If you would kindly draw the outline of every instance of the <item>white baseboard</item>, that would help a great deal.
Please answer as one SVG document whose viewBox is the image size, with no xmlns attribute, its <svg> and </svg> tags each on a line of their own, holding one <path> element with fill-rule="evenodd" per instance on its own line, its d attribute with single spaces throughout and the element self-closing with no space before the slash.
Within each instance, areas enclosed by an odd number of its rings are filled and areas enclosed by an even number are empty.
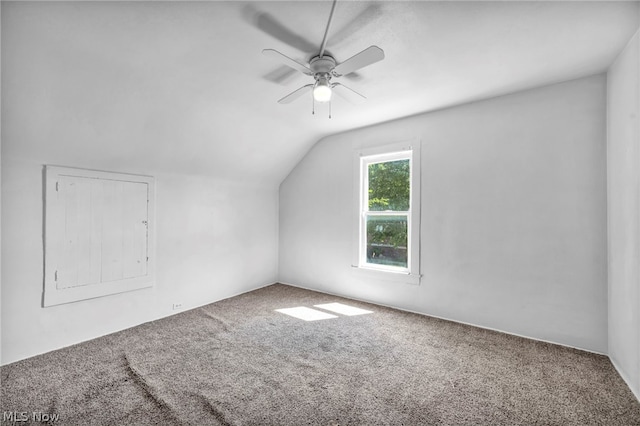
<svg viewBox="0 0 640 426">
<path fill-rule="evenodd" d="M 632 382 L 623 369 L 621 369 L 619 365 L 613 357 L 609 356 L 609 358 L 612 364 L 618 373 L 625 382 L 638 401 L 639 403 L 640 401 L 640 389 L 634 388 L 634 387 Z"/>
<path fill-rule="evenodd" d="M 556 345 L 600 355 L 608 356 L 608 354 L 588 349 L 557 342 L 542 339 L 515 333 L 495 328 L 475 324 L 445 317 L 422 312 L 415 311 L 381 303 L 374 301 L 357 298 L 329 292 L 294 284 L 286 283 L 279 280 L 279 283 L 308 290 L 314 291 L 326 294 L 376 305 L 425 316 L 431 317 L 484 329 L 511 335 L 527 339 Z"/>
<path fill-rule="evenodd" d="M 607 356 L 617 372 L 629 388 L 638 401 L 640 403 L 640 389 L 635 388 L 631 380 L 619 366 L 615 359 L 608 354 L 569 345 L 522 335 L 498 329 L 487 327 L 443 317 L 391 306 L 372 301 L 355 298 L 303 286 L 279 281 L 279 283 L 291 286 L 326 294 L 376 305 L 396 309 L 403 311 L 445 320 L 475 327 L 512 335 L 528 339 L 552 344 L 579 350 L 596 354 Z"/>
<path fill-rule="evenodd" d="M 189 306 L 182 309 L 153 317 L 144 321 L 131 324 L 125 327 L 116 329 L 108 332 L 96 335 L 90 338 L 81 340 L 60 346 L 44 351 L 32 354 L 26 357 L 15 359 L 5 363 L 4 360 L 0 360 L 0 366 L 4 366 L 37 356 L 76 345 L 102 337 L 116 333 L 148 323 L 175 315 L 205 306 L 219 301 L 224 300 L 266 287 L 277 283 L 276 281 L 264 284 L 258 285 L 255 287 L 224 297 L 220 299 L 210 300 L 195 306 Z"/>
<path fill-rule="evenodd" d="M 166 316 L 162 316 L 146 322 L 156 321 L 156 319 L 160 319 L 178 314 L 184 312 L 200 308 L 204 306 L 224 300 L 232 298 L 237 296 L 264 288 L 278 283 L 277 281 L 264 284 L 260 284 L 255 287 L 226 296 L 220 299 L 210 300 L 201 304 L 196 305 L 192 306 L 172 312 Z"/>
</svg>

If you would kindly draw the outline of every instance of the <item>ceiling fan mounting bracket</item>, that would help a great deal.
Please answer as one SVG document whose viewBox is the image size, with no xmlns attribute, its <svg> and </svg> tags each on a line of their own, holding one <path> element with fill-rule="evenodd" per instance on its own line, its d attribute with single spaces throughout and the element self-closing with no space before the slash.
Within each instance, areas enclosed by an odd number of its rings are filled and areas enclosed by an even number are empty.
<svg viewBox="0 0 640 426">
<path fill-rule="evenodd" d="M 317 74 L 330 74 L 330 73 L 336 65 L 336 61 L 333 57 L 326 55 L 321 57 L 317 56 L 311 59 L 309 63 L 309 68 L 313 71 L 314 75 Z"/>
</svg>

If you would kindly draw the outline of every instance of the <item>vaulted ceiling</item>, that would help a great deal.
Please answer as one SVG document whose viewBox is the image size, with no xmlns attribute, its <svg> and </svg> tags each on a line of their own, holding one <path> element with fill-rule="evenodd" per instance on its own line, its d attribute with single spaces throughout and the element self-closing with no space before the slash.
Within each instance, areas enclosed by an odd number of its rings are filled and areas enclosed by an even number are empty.
<svg viewBox="0 0 640 426">
<path fill-rule="evenodd" d="M 353 105 L 337 97 L 332 103 L 332 119 L 327 118 L 326 105 L 319 105 L 312 116 L 310 96 L 283 106 L 275 101 L 312 79 L 299 73 L 293 73 L 260 52 L 270 47 L 304 63 L 318 52 L 331 8 L 331 1 L 257 2 L 2 2 L 2 74 L 3 108 L 3 155 L 28 156 L 59 164 L 147 173 L 159 172 L 196 174 L 277 185 L 316 141 L 327 135 L 388 120 L 605 71 L 638 28 L 639 2 L 526 2 L 338 1 L 326 49 L 340 62 L 371 45 L 382 47 L 387 58 L 359 71 L 355 77 L 341 81 L 369 98 L 363 105 Z"/>
</svg>

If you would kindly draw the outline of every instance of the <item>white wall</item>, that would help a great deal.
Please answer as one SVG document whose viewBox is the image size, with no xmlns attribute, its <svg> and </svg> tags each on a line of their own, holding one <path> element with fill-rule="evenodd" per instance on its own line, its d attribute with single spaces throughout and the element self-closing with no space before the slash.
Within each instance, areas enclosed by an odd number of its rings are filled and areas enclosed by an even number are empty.
<svg viewBox="0 0 640 426">
<path fill-rule="evenodd" d="M 1 283 L 2 269 L 2 254 L 1 243 L 0 246 L 0 355 L 2 352 L 2 302 L 1 304 L 2 296 L 2 287 Z M 2 138 L 1 119 L 0 121 L 0 163 L 1 165 L 2 157 L 1 153 L 2 149 Z M 2 208 L 2 204 L 1 200 L 2 198 L 1 189 L 0 191 L 0 222 L 1 224 Z M 0 101 L 2 98 L 2 90 L 0 84 Z M 2 240 L 1 231 L 2 227 L 0 225 L 0 243 Z M 0 23 L 2 17 L 1 6 L 0 8 Z M 1 173 L 0 174 L 0 189 L 2 185 Z M 1 63 L 1 57 L 0 60 L 0 75 L 2 70 Z M 1 40 L 1 33 L 0 36 L 0 46 L 2 45 Z M 0 363 L 1 361 L 1 355 L 0 357 Z M 0 114 L 1 117 L 1 111 Z"/>
<path fill-rule="evenodd" d="M 638 32 L 608 71 L 608 245 L 609 267 L 609 356 L 636 395 L 640 400 L 640 226 L 640 36 Z"/>
<path fill-rule="evenodd" d="M 607 353 L 606 161 L 606 82 L 604 74 L 399 120 L 328 137 L 318 143 L 280 185 L 280 238 L 279 281 L 334 293 L 603 353 Z M 424 276 L 419 286 L 360 278 L 351 267 L 353 211 L 353 157 L 355 149 L 416 137 L 422 140 L 422 188 L 421 270 Z"/>
<path fill-rule="evenodd" d="M 32 3 L 6 9 L 4 2 L 2 20 L 2 214 L 1 329 L 2 343 L 0 362 L 4 364 L 172 314 L 172 303 L 179 302 L 188 309 L 272 283 L 277 279 L 278 189 L 274 183 L 228 181 L 219 169 L 212 167 L 210 177 L 196 177 L 169 173 L 172 164 L 152 156 L 154 149 L 184 159 L 181 150 L 196 139 L 202 150 L 190 148 L 185 156 L 192 155 L 194 162 L 204 149 L 221 143 L 214 133 L 195 137 L 199 127 L 190 125 L 188 134 L 166 110 L 190 117 L 197 108 L 187 108 L 181 101 L 190 95 L 175 87 L 158 87 L 153 73 L 142 75 L 134 73 L 126 62 L 122 63 L 117 45 L 96 46 L 86 42 L 83 34 L 72 29 L 87 24 L 70 16 L 67 27 L 59 14 L 51 20 L 20 18 L 23 12 L 39 10 L 38 4 Z M 156 204 L 157 282 L 152 288 L 42 309 L 43 269 L 43 168 L 45 164 L 149 175 L 156 177 Z M 221 161 L 233 168 L 233 162 L 247 153 L 221 149 Z M 63 28 L 45 39 L 42 28 Z M 104 38 L 123 36 L 109 31 Z M 77 8 L 69 3 L 69 11 Z M 87 28 L 87 35 L 96 36 Z"/>
<path fill-rule="evenodd" d="M 188 309 L 273 283 L 277 273 L 277 189 L 255 187 L 212 179 L 156 173 L 156 202 L 157 278 L 155 287 L 57 306 L 42 308 L 43 268 L 43 232 L 42 165 L 45 161 L 15 159 L 2 155 L 3 234 L 2 245 L 2 364 L 8 363 L 172 314 L 172 303 L 179 302 Z"/>
</svg>

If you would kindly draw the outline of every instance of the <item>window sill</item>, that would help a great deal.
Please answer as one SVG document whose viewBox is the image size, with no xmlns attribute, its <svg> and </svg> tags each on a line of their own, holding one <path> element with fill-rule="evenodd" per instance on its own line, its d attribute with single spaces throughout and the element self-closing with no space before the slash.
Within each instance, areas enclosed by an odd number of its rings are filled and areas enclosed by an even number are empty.
<svg viewBox="0 0 640 426">
<path fill-rule="evenodd" d="M 406 284 L 416 285 L 420 285 L 421 275 L 404 272 L 396 272 L 363 267 L 352 265 L 352 274 L 362 278 L 367 278 Z"/>
</svg>

